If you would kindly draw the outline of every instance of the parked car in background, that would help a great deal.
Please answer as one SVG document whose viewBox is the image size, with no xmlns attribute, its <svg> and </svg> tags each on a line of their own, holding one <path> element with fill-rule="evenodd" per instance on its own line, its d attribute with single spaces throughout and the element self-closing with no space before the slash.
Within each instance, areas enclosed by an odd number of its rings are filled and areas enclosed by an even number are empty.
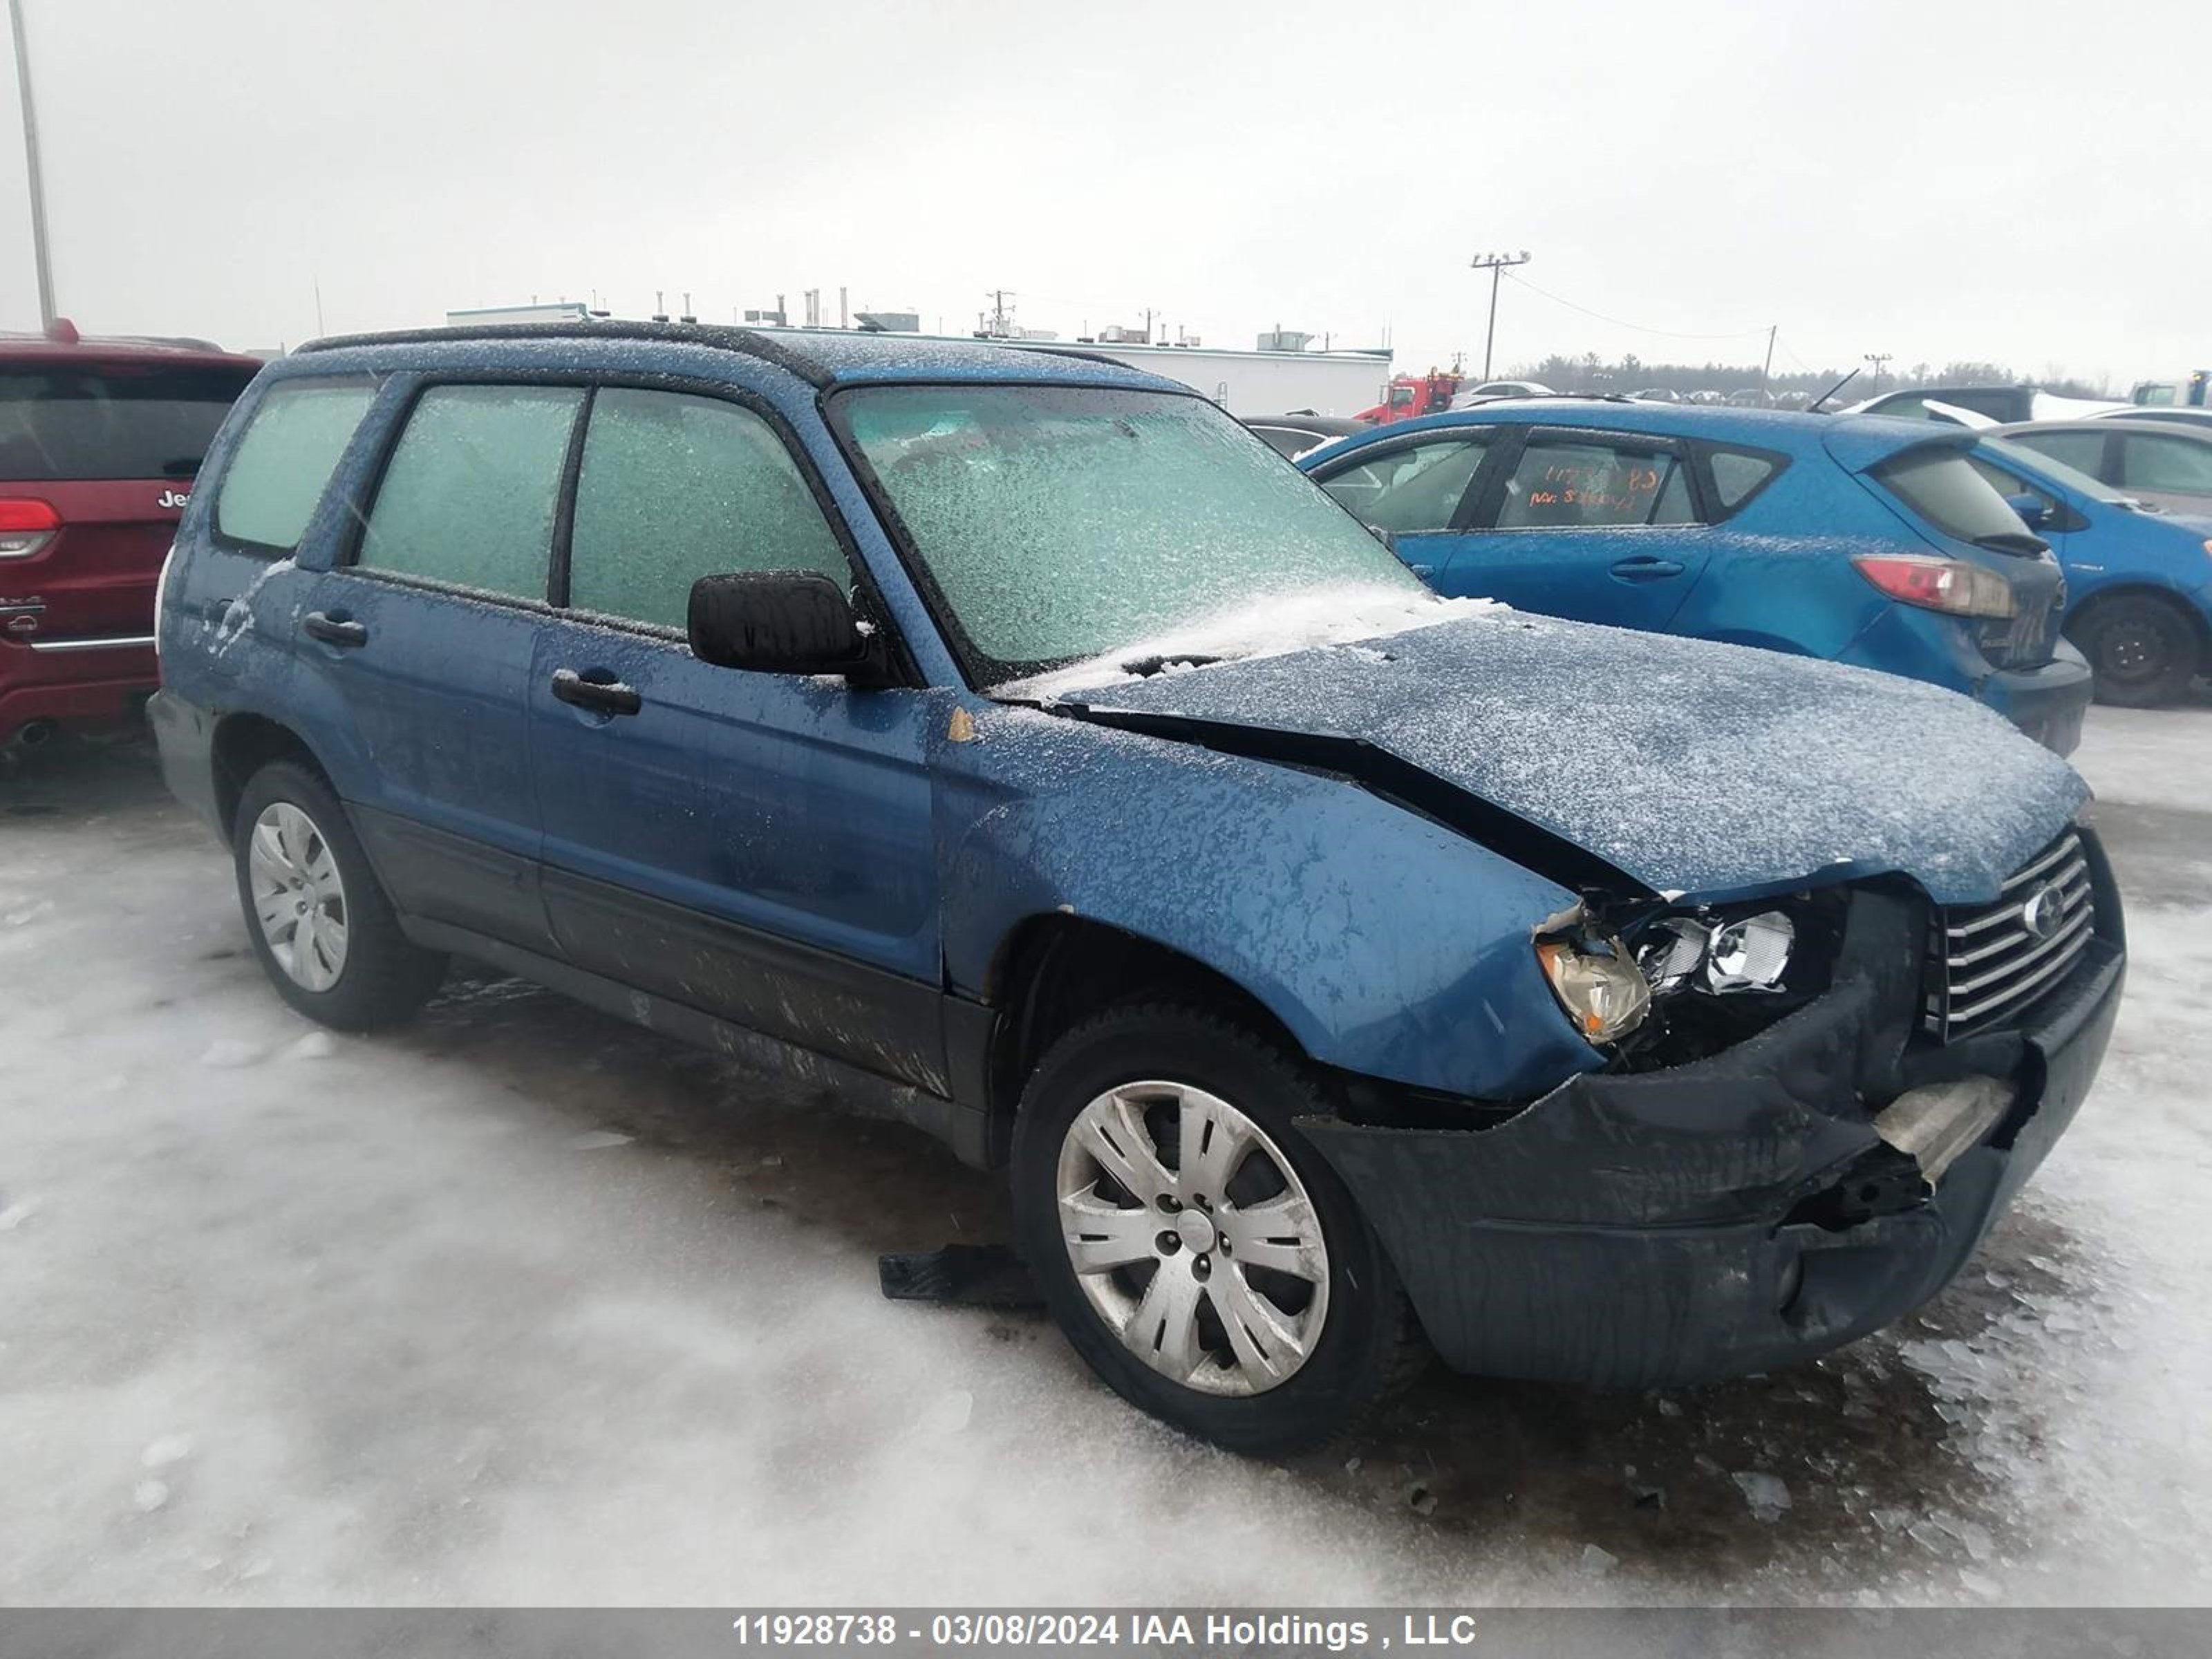
<svg viewBox="0 0 2212 1659">
<path fill-rule="evenodd" d="M 1455 410 L 1498 398 L 1554 396 L 1553 389 L 1540 383 L 1531 381 L 1490 380 L 1462 391 L 1452 399 L 1450 407 Z"/>
<path fill-rule="evenodd" d="M 198 342 L 82 337 L 65 320 L 43 336 L 0 335 L 0 749 L 34 746 L 64 726 L 120 723 L 156 684 L 153 628 L 157 575 L 209 441 L 261 363 Z"/>
<path fill-rule="evenodd" d="M 2212 428 L 2106 419 L 2001 426 L 1989 428 L 1987 434 L 2063 464 L 2123 495 L 2168 511 L 2200 514 L 2212 511 Z"/>
<path fill-rule="evenodd" d="M 2008 437 L 1984 434 L 1975 447 L 1973 465 L 1990 484 L 2017 506 L 2030 528 L 2056 548 L 2067 574 L 2070 593 L 2064 629 L 2094 668 L 2098 700 L 2124 706 L 2146 706 L 2172 701 L 2212 668 L 2212 517 L 2146 511 L 2130 495 Z"/>
<path fill-rule="evenodd" d="M 1680 393 L 1671 389 L 1663 387 L 1654 387 L 1638 391 L 1629 394 L 1632 399 L 1638 401 L 1669 404 L 1676 404 L 1685 401 Z"/>
<path fill-rule="evenodd" d="M 2029 385 L 1995 386 L 1919 386 L 1899 390 L 1867 399 L 1841 412 L 1929 421 L 1968 426 L 2069 420 L 2125 410 L 2129 405 L 2110 400 L 2086 399 L 2048 392 Z"/>
<path fill-rule="evenodd" d="M 2155 425 L 2176 425 L 2202 429 L 2212 428 L 2212 409 L 2188 407 L 2149 407 L 2118 409 L 2099 418 L 2106 420 L 2150 423 Z"/>
<path fill-rule="evenodd" d="M 1860 418 L 1564 399 L 1497 404 L 1334 444 L 1302 465 L 1350 510 L 1394 537 L 1398 552 L 1442 594 L 1496 598 L 1522 609 L 1583 620 L 1739 642 L 1875 668 L 1945 686 L 1987 703 L 2062 754 L 2075 747 L 2091 690 L 2086 665 L 2059 640 L 2063 580 L 2056 560 L 1966 462 L 1972 434 L 1942 427 Z"/>
<path fill-rule="evenodd" d="M 248 938 L 277 994 L 305 1016 L 352 1030 L 405 1017 L 460 952 L 725 1054 L 796 1065 L 817 1089 L 933 1131 L 975 1164 L 1007 1169 L 1020 1249 L 1073 1348 L 1123 1396 L 1188 1431 L 1251 1452 L 1326 1439 L 1411 1377 L 1425 1339 L 1462 1370 L 1634 1389 L 1761 1370 L 1856 1340 L 1949 1282 L 2081 1104 L 2112 1029 L 2124 969 L 2120 903 L 2072 771 L 1968 702 L 1916 684 L 1750 651 L 1448 604 L 1207 399 L 1177 384 L 1074 354 L 907 339 L 601 322 L 325 341 L 270 368 L 222 432 L 179 534 L 160 620 L 165 685 L 152 704 L 167 778 L 229 843 Z"/>
<path fill-rule="evenodd" d="M 1338 438 L 1373 429 L 1371 422 L 1356 418 L 1318 416 L 1309 410 L 1279 416 L 1243 416 L 1237 418 L 1286 459 L 1292 459 Z"/>
</svg>

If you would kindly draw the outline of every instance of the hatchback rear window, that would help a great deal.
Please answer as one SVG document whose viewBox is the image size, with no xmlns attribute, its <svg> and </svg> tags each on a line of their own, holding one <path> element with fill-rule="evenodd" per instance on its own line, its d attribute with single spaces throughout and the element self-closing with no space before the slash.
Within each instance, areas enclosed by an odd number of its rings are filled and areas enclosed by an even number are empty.
<svg viewBox="0 0 2212 1659">
<path fill-rule="evenodd" d="M 272 387 L 257 405 L 221 480 L 216 507 L 216 532 L 229 540 L 285 552 L 296 548 L 333 471 L 376 392 L 373 380 L 365 378 L 287 383 Z"/>
<path fill-rule="evenodd" d="M 79 480 L 188 480 L 196 474 L 215 433 L 252 376 L 249 370 L 207 368 L 185 368 L 120 362 L 0 370 L 0 481 L 46 483 Z"/>
<path fill-rule="evenodd" d="M 1973 468 L 1962 450 L 1945 447 L 1913 449 L 1875 468 L 1872 476 L 1912 512 L 1942 533 L 1972 543 L 1997 538 L 2017 541 L 2023 532 L 2021 520 L 2003 497 Z"/>
</svg>

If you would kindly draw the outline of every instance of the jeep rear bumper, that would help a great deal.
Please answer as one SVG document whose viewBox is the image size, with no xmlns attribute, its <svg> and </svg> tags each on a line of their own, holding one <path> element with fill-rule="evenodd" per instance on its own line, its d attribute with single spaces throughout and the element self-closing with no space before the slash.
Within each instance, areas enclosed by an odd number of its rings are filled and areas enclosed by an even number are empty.
<svg viewBox="0 0 2212 1659">
<path fill-rule="evenodd" d="M 1304 1118 L 1299 1126 L 1346 1182 L 1382 1238 L 1435 1347 L 1454 1369 L 1481 1375 L 1624 1388 L 1692 1385 L 1812 1358 L 1890 1323 L 1948 1285 L 2073 1118 L 2096 1074 L 2118 1010 L 2125 958 L 2116 935 L 2102 939 L 2019 1032 L 1906 1058 L 1896 1076 L 1911 1086 L 1967 1072 L 2002 1075 L 2015 1092 L 2007 1112 L 1929 1188 L 1906 1164 L 1915 1192 L 1893 1211 L 1850 1219 L 1869 1159 L 1898 1159 L 1876 1136 L 1858 1087 L 1861 1061 L 1896 1016 L 1894 999 L 1846 985 L 1717 1059 L 1655 1074 L 1577 1077 L 1496 1128 L 1443 1131 Z"/>
</svg>

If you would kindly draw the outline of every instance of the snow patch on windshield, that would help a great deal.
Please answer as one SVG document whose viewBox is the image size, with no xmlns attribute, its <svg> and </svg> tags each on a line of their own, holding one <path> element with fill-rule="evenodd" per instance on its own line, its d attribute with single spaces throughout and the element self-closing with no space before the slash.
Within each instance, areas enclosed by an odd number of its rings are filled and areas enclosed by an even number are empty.
<svg viewBox="0 0 2212 1659">
<path fill-rule="evenodd" d="M 1157 674 L 1182 672 L 1222 658 L 1243 661 L 1394 635 L 1468 617 L 1504 611 L 1507 607 L 1489 599 L 1443 599 L 1428 592 L 1388 586 L 1325 588 L 1271 597 L 1231 608 L 1194 623 L 1070 665 L 994 689 L 1000 697 L 1046 700 L 1080 690 L 1133 683 Z"/>
</svg>

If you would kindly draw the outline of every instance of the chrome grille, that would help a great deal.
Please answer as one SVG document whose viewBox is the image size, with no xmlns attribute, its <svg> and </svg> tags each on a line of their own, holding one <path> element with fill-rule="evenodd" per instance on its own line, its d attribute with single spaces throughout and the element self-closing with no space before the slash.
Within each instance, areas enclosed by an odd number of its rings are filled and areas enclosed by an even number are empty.
<svg viewBox="0 0 2212 1659">
<path fill-rule="evenodd" d="M 2094 911 L 2087 859 L 2079 836 L 2070 830 L 2006 881 L 1997 900 L 1987 905 L 1952 907 L 1941 911 L 1933 941 L 1926 1022 L 1929 1030 L 1949 1040 L 2005 1021 L 2057 986 L 2087 947 L 2094 934 Z"/>
</svg>

